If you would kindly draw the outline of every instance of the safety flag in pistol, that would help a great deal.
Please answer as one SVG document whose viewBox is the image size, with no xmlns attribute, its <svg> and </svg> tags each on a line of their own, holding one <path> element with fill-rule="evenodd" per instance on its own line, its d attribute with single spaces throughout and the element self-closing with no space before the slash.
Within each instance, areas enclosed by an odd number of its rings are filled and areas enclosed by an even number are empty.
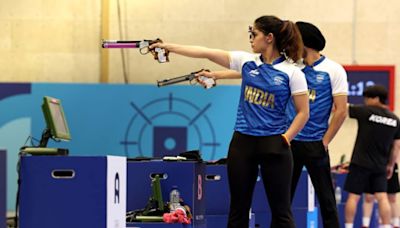
<svg viewBox="0 0 400 228">
<path fill-rule="evenodd" d="M 162 42 L 162 40 L 158 38 L 154 40 L 141 40 L 137 41 L 119 40 L 102 40 L 102 47 L 105 48 L 139 48 L 139 52 L 143 55 L 150 53 L 154 56 L 154 59 L 158 61 L 160 63 L 164 63 L 169 62 L 169 51 L 165 49 L 161 48 L 157 48 L 151 49 L 149 47 L 152 43 Z"/>
<path fill-rule="evenodd" d="M 207 77 L 203 76 L 197 77 L 197 80 L 196 78 L 196 74 L 201 72 L 204 71 L 210 71 L 207 69 L 201 69 L 201 70 L 185 75 L 177 77 L 172 78 L 168 78 L 161 80 L 157 80 L 157 86 L 160 87 L 174 84 L 186 81 L 189 81 L 189 84 L 194 85 L 198 83 L 199 82 L 207 89 L 214 87 L 216 84 L 215 80 L 212 78 Z M 194 80 L 195 80 L 195 82 L 191 82 Z"/>
</svg>

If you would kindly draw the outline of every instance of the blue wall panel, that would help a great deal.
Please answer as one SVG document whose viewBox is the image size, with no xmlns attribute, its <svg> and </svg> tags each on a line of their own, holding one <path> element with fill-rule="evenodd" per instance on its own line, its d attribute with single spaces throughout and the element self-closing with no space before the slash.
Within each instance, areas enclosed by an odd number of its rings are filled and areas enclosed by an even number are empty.
<svg viewBox="0 0 400 228">
<path fill-rule="evenodd" d="M 9 176 L 8 189 L 9 193 L 8 210 L 14 211 L 16 183 L 16 165 L 18 150 L 21 146 L 32 143 L 37 145 L 45 125 L 41 107 L 43 96 L 49 96 L 61 99 L 72 137 L 71 142 L 57 142 L 50 140 L 47 147 L 55 147 L 68 148 L 71 155 L 122 155 L 130 157 L 144 156 L 148 157 L 180 153 L 182 149 L 191 150 L 200 150 L 204 160 L 215 160 L 226 156 L 228 146 L 233 130 L 236 115 L 240 86 L 218 86 L 210 90 L 206 90 L 199 86 L 172 86 L 159 88 L 154 85 L 90 84 L 16 83 L 2 83 L 0 95 L 0 148 L 7 150 L 9 155 L 8 162 L 8 170 Z"/>
</svg>

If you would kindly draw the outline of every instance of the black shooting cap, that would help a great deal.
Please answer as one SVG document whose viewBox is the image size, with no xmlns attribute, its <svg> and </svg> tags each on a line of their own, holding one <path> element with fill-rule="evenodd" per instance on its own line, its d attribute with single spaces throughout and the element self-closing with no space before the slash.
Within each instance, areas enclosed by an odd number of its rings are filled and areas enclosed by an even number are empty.
<svg viewBox="0 0 400 228">
<path fill-rule="evenodd" d="M 310 23 L 306 22 L 298 21 L 296 24 L 301 34 L 303 40 L 304 46 L 320 51 L 324 49 L 326 41 L 320 30 L 314 25 Z"/>
</svg>

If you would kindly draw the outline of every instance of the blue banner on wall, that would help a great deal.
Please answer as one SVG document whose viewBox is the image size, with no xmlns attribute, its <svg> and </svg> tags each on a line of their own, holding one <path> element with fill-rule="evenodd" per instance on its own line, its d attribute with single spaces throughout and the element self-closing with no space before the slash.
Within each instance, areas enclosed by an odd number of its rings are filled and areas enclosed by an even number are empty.
<svg viewBox="0 0 400 228">
<path fill-rule="evenodd" d="M 214 160 L 225 156 L 233 129 L 236 114 L 239 92 L 239 86 L 220 86 L 211 90 L 205 90 L 201 87 L 187 86 L 174 86 L 159 88 L 149 85 L 101 85 L 79 84 L 31 84 L 31 91 L 27 89 L 18 94 L 13 94 L 3 98 L 0 104 L 1 115 L 0 120 L 0 127 L 11 121 L 26 117 L 31 119 L 31 127 L 32 137 L 37 138 L 31 142 L 36 143 L 45 127 L 41 106 L 43 96 L 49 96 L 61 99 L 72 137 L 71 142 L 50 142 L 48 147 L 61 147 L 70 148 L 70 155 L 123 155 L 129 157 L 143 156 L 147 157 L 173 155 L 189 150 L 200 150 L 204 160 Z M 19 89 L 28 84 L 8 84 L 9 87 Z M 19 146 L 23 146 L 25 142 L 21 141 Z M 29 135 L 24 135 L 27 140 Z"/>
<path fill-rule="evenodd" d="M 354 104 L 363 104 L 363 99 L 362 95 L 365 88 L 369 86 L 377 84 L 385 86 L 388 91 L 388 99 L 387 103 L 391 110 L 394 110 L 394 97 L 395 91 L 394 80 L 395 70 L 394 66 L 345 66 L 348 75 L 349 91 L 349 103 Z"/>
</svg>

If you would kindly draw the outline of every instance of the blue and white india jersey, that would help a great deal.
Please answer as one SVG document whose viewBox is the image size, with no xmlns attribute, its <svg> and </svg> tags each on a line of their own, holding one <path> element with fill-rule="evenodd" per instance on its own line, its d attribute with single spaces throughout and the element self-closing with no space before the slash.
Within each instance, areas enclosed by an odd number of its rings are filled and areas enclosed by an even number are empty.
<svg viewBox="0 0 400 228">
<path fill-rule="evenodd" d="M 348 91 L 347 75 L 343 67 L 339 64 L 323 56 L 311 66 L 299 66 L 305 74 L 308 86 L 309 94 L 310 116 L 308 121 L 302 130 L 295 138 L 295 140 L 304 141 L 318 141 L 323 139 L 323 137 L 327 130 L 329 125 L 329 119 L 333 103 L 333 97 L 340 95 L 347 95 Z M 289 103 L 287 112 L 291 122 L 294 118 L 296 114 L 292 99 Z"/>
<path fill-rule="evenodd" d="M 241 92 L 236 121 L 235 130 L 244 134 L 258 136 L 266 136 L 282 134 L 287 130 L 289 123 L 285 114 L 286 107 L 289 100 L 292 95 L 307 93 L 307 87 L 304 75 L 301 70 L 281 57 L 276 60 L 271 64 L 267 64 L 263 63 L 262 56 L 258 54 L 253 54 L 245 52 L 230 52 L 230 68 L 237 71 L 241 72 L 242 78 Z"/>
</svg>

